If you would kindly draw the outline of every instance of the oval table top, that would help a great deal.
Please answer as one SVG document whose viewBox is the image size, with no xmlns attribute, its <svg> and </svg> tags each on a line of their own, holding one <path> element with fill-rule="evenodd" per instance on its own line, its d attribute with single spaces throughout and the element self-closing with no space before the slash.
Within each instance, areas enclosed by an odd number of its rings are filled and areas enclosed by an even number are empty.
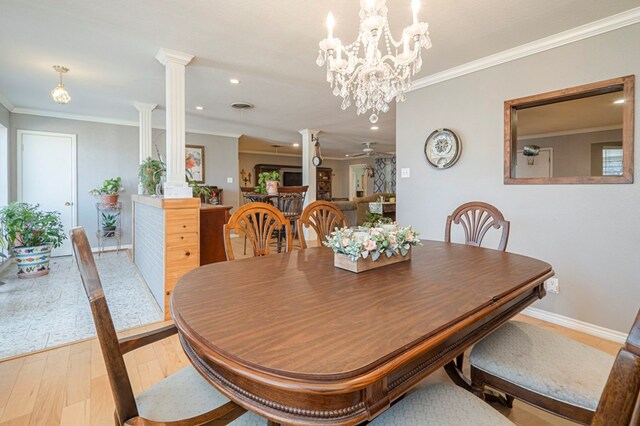
<svg viewBox="0 0 640 426">
<path fill-rule="evenodd" d="M 256 258 L 250 258 L 202 266 L 184 275 L 177 284 L 171 300 L 173 318 L 180 332 L 200 354 L 222 357 L 235 364 L 267 376 L 320 381 L 343 380 L 364 374 L 424 341 L 525 286 L 538 285 L 553 272 L 551 266 L 545 262 L 515 254 L 457 244 L 423 240 L 423 247 L 413 247 L 411 260 L 357 274 L 333 267 L 333 252 L 325 246 Z"/>
</svg>

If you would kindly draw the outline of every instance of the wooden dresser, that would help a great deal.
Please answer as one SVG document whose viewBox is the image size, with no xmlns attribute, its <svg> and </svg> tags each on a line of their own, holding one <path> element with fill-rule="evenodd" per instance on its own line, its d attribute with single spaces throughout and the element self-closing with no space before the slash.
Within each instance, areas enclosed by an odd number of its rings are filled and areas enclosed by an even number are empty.
<svg viewBox="0 0 640 426">
<path fill-rule="evenodd" d="M 168 199 L 139 195 L 133 195 L 133 260 L 158 304 L 163 310 L 165 319 L 171 319 L 169 305 L 172 292 L 179 278 L 200 265 L 200 199 L 195 198 L 179 199 Z"/>
<path fill-rule="evenodd" d="M 232 207 L 220 205 L 203 204 L 200 208 L 200 265 L 204 265 L 217 262 L 226 261 L 226 256 L 224 244 L 224 232 L 223 227 L 229 220 L 229 212 Z"/>
</svg>

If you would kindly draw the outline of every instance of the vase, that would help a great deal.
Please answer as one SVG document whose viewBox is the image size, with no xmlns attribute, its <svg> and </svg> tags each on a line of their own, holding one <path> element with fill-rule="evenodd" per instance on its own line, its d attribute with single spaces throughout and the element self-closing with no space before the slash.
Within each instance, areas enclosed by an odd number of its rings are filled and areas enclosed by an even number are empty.
<svg viewBox="0 0 640 426">
<path fill-rule="evenodd" d="M 119 194 L 110 195 L 106 194 L 101 194 L 100 197 L 100 202 L 103 204 L 108 205 L 117 203 L 119 196 Z"/>
<path fill-rule="evenodd" d="M 53 247 L 52 245 L 39 245 L 41 246 L 29 247 L 14 247 L 13 251 L 18 269 L 18 278 L 33 278 L 43 276 L 49 274 L 49 266 L 51 254 Z"/>
<path fill-rule="evenodd" d="M 375 262 L 369 255 L 365 260 L 361 257 L 354 261 L 347 255 L 339 253 L 334 253 L 334 266 L 343 269 L 353 272 L 358 273 L 397 263 L 410 260 L 411 258 L 411 248 L 410 248 L 405 256 L 398 254 L 388 257 L 383 253 Z"/>
<path fill-rule="evenodd" d="M 265 186 L 266 186 L 266 190 L 268 195 L 278 195 L 278 181 L 266 181 Z"/>
</svg>

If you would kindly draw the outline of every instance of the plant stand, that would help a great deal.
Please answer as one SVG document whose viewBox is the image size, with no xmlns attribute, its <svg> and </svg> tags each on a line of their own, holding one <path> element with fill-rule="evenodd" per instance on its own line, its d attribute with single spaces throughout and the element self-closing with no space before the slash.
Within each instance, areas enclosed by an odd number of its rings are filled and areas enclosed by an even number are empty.
<svg viewBox="0 0 640 426">
<path fill-rule="evenodd" d="M 96 205 L 97 217 L 97 228 L 96 235 L 98 242 L 98 255 L 105 251 L 105 247 L 112 247 L 115 242 L 116 252 L 121 251 L 122 231 L 121 223 L 122 203 L 120 202 L 110 204 L 98 203 Z M 108 245 L 104 244 L 108 241 Z"/>
</svg>

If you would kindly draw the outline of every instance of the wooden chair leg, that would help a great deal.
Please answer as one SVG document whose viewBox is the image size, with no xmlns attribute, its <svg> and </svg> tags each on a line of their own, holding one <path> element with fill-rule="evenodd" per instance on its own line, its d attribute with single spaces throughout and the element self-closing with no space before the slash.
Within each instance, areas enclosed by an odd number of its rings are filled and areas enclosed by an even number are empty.
<svg viewBox="0 0 640 426">
<path fill-rule="evenodd" d="M 472 392 L 477 396 L 484 401 L 486 400 L 485 388 L 485 384 L 479 380 L 478 376 L 475 373 L 474 375 L 475 371 L 472 367 L 471 372 L 471 384 Z"/>
<path fill-rule="evenodd" d="M 463 370 L 464 358 L 464 353 L 461 353 L 456 359 L 456 364 L 457 368 L 461 371 Z"/>
<path fill-rule="evenodd" d="M 510 395 L 506 394 L 505 393 L 506 397 L 506 406 L 509 408 L 513 408 L 513 405 L 514 397 Z"/>
</svg>

